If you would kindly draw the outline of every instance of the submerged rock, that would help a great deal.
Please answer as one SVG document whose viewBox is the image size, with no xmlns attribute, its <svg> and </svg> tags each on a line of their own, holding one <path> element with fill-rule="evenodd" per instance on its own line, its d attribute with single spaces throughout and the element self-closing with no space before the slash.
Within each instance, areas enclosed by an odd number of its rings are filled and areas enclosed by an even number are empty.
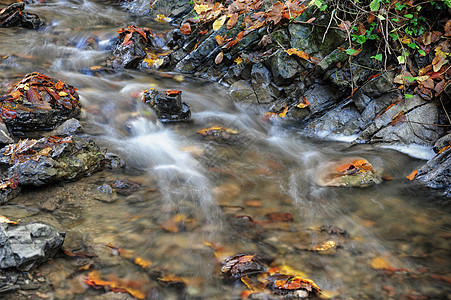
<svg viewBox="0 0 451 300">
<path fill-rule="evenodd" d="M 172 91 L 162 92 L 154 90 L 149 90 L 144 93 L 143 100 L 148 106 L 154 110 L 158 118 L 162 122 L 169 122 L 186 121 L 190 118 L 191 114 L 190 110 L 190 106 L 181 100 L 182 91 Z"/>
<path fill-rule="evenodd" d="M 365 159 L 358 157 L 347 157 L 334 161 L 327 161 L 319 166 L 315 179 L 316 183 L 321 186 L 334 186 L 357 187 L 367 186 L 373 184 L 377 184 L 382 181 L 370 163 Z"/>
<path fill-rule="evenodd" d="M 7 7 L 0 11 L 0 27 L 7 27 L 20 26 L 28 28 L 33 28 L 31 29 L 38 28 L 46 23 L 40 19 L 39 16 L 33 13 L 27 13 L 29 12 L 24 13 L 23 10 L 25 7 L 25 2 L 17 2 L 11 4 Z"/>
<path fill-rule="evenodd" d="M 12 144 L 0 149 L 0 170 L 9 177 L 18 175 L 20 185 L 30 185 L 39 186 L 54 182 L 66 180 L 73 180 L 90 174 L 100 169 L 104 155 L 93 141 L 89 139 L 74 136 L 70 136 L 65 138 L 53 137 L 47 137 L 36 140 L 21 140 L 16 144 Z"/>
<path fill-rule="evenodd" d="M 81 107 L 78 94 L 73 86 L 67 84 L 37 72 L 27 74 L 20 82 L 18 82 L 10 93 L 0 97 L 1 117 L 7 128 L 11 130 L 13 134 L 40 131 L 52 130 L 68 119 L 79 117 L 81 111 Z"/>
<path fill-rule="evenodd" d="M 25 225 L 12 226 L 5 224 L 0 224 L 0 269 L 5 269 L 14 268 L 20 271 L 28 271 L 35 268 L 42 263 L 55 256 L 61 247 L 64 241 L 64 233 L 60 233 L 55 227 L 49 225 L 36 223 Z"/>
</svg>

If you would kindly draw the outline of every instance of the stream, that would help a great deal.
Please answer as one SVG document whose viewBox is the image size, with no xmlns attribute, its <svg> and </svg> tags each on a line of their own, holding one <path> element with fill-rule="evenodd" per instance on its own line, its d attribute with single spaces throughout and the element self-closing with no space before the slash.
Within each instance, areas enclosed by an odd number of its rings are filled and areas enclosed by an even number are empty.
<svg viewBox="0 0 451 300">
<path fill-rule="evenodd" d="M 6 299 L 112 299 L 112 295 L 85 285 L 84 280 L 92 270 L 98 271 L 102 278 L 120 278 L 134 283 L 134 287 L 146 294 L 146 299 L 239 299 L 246 286 L 240 282 L 226 281 L 221 274 L 221 259 L 239 253 L 262 253 L 275 259 L 272 265 L 289 266 L 315 282 L 323 290 L 325 299 L 451 299 L 450 255 L 451 221 L 449 204 L 434 191 L 414 185 L 404 177 L 423 164 L 431 154 L 429 149 L 410 149 L 409 155 L 396 150 L 351 143 L 343 138 L 328 139 L 301 129 L 288 121 L 262 122 L 263 108 L 244 103 L 233 103 L 228 96 L 227 88 L 216 83 L 172 73 L 127 70 L 108 73 L 90 68 L 102 64 L 110 55 L 109 50 L 120 27 L 135 24 L 162 33 L 171 27 L 130 12 L 143 10 L 143 5 L 137 1 L 128 5 L 129 10 L 111 1 L 78 1 L 68 0 L 26 5 L 26 11 L 36 13 L 48 23 L 38 31 L 21 28 L 1 28 L 0 91 L 4 94 L 23 74 L 35 71 L 60 79 L 76 87 L 83 107 L 83 135 L 90 137 L 101 147 L 122 157 L 127 166 L 123 169 L 106 169 L 75 182 L 67 182 L 39 188 L 25 188 L 20 195 L 0 208 L 0 215 L 26 222 L 40 221 L 53 225 L 66 233 L 66 243 L 73 251 L 82 249 L 89 254 L 84 257 L 57 256 L 34 271 L 45 279 L 37 289 L 15 291 L 0 297 Z M 314 180 L 318 165 L 325 161 L 348 156 L 364 157 L 389 179 L 378 185 L 361 188 L 319 187 Z M 191 122 L 162 124 L 140 107 L 139 92 L 150 89 L 181 90 L 183 101 L 191 106 Z M 104 196 L 98 188 L 117 180 L 140 184 L 132 193 Z M 222 126 L 240 132 L 225 140 L 204 138 L 196 131 L 212 126 Z M 311 250 L 329 240 L 337 246 L 325 251 Z M 337 226 L 348 233 L 344 234 L 326 233 L 328 226 Z M 150 266 L 140 266 L 136 258 L 151 262 Z"/>
</svg>

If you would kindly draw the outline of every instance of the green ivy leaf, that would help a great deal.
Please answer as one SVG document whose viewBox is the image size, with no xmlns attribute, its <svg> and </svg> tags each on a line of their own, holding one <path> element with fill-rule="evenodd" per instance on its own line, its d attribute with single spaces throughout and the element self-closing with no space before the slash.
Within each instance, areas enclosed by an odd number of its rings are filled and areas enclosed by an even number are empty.
<svg viewBox="0 0 451 300">
<path fill-rule="evenodd" d="M 411 94 L 406 94 L 408 93 L 404 94 L 404 95 L 406 99 L 413 98 L 413 95 Z"/>
<path fill-rule="evenodd" d="M 413 18 L 413 14 L 408 14 L 404 15 L 405 18 L 412 19 Z"/>
<path fill-rule="evenodd" d="M 381 53 L 374 56 L 369 57 L 372 58 L 373 58 L 379 61 L 382 61 L 382 57 L 383 57 Z"/>
<path fill-rule="evenodd" d="M 354 49 L 346 49 L 345 53 L 346 51 L 346 55 L 347 54 L 351 56 L 355 54 L 357 51 Z"/>
<path fill-rule="evenodd" d="M 405 62 L 405 56 L 398 56 L 397 59 L 399 64 L 404 64 Z"/>
<path fill-rule="evenodd" d="M 422 56 L 426 56 L 426 52 L 423 50 L 418 50 L 418 53 Z"/>
</svg>

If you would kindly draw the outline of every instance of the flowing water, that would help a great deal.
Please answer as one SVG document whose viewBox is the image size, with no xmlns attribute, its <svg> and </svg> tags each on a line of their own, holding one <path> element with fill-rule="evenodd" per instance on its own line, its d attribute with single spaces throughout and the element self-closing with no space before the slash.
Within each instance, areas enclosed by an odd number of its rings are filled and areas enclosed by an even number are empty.
<svg viewBox="0 0 451 300">
<path fill-rule="evenodd" d="M 149 299 L 237 299 L 246 288 L 243 284 L 224 281 L 220 269 L 220 259 L 238 253 L 263 253 L 276 259 L 273 265 L 286 265 L 301 271 L 303 276 L 314 280 L 328 296 L 338 299 L 450 299 L 450 211 L 446 201 L 434 192 L 417 186 L 404 178 L 424 161 L 391 149 L 379 149 L 316 137 L 288 122 L 264 122 L 260 116 L 265 112 L 258 107 L 230 102 L 225 87 L 207 81 L 157 72 L 126 71 L 111 73 L 94 72 L 89 67 L 101 64 L 109 55 L 109 50 L 118 28 L 134 24 L 162 31 L 169 28 L 107 1 L 59 1 L 27 5 L 27 11 L 36 13 L 48 21 L 48 25 L 39 31 L 16 28 L 1 29 L 1 90 L 5 91 L 25 73 L 35 71 L 63 80 L 77 88 L 85 110 L 83 122 L 86 136 L 93 138 L 100 146 L 120 155 L 128 163 L 125 169 L 101 171 L 79 181 L 38 188 L 27 188 L 15 199 L 0 208 L 0 214 L 24 222 L 39 221 L 53 224 L 66 233 L 67 248 L 72 251 L 84 250 L 85 257 L 60 256 L 38 268 L 34 274 L 45 278 L 37 290 L 12 292 L 4 299 L 94 299 L 106 292 L 84 285 L 84 278 L 93 270 L 99 271 L 102 278 L 115 277 L 132 281 L 137 290 L 146 292 Z M 394 179 L 373 187 L 359 188 L 318 187 L 314 182 L 317 166 L 324 161 L 347 156 L 361 156 L 368 160 L 387 177 Z M 138 104 L 138 92 L 151 88 L 183 90 L 183 100 L 191 105 L 192 122 L 163 125 L 145 108 Z M 99 186 L 126 179 L 141 186 L 129 195 L 113 195 L 107 199 L 97 191 Z M 203 138 L 196 131 L 211 126 L 223 126 L 240 132 L 224 140 Z M 346 235 L 327 234 L 318 229 L 323 226 L 335 225 L 347 231 Z M 310 251 L 314 246 L 332 240 L 340 247 L 324 251 Z M 141 267 L 134 261 L 137 257 L 153 262 L 151 266 Z M 128 7 L 143 12 L 142 2 L 132 2 Z M 179 277 L 166 287 L 159 278 Z M 284 220 L 270 219 L 277 212 Z M 176 284 L 177 280 L 184 280 L 185 289 Z"/>
</svg>

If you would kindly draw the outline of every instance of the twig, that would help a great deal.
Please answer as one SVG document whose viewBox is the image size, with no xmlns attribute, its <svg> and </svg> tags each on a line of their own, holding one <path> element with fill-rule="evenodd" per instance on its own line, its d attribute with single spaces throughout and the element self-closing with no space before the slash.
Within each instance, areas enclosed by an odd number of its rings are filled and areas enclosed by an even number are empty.
<svg viewBox="0 0 451 300">
<path fill-rule="evenodd" d="M 334 19 L 335 10 L 336 12 L 335 8 L 333 11 L 332 9 L 331 15 L 331 19 L 330 17 L 329 23 L 324 34 L 322 39 L 322 43 L 324 43 L 325 38 L 328 32 L 332 22 L 333 17 Z"/>
</svg>

